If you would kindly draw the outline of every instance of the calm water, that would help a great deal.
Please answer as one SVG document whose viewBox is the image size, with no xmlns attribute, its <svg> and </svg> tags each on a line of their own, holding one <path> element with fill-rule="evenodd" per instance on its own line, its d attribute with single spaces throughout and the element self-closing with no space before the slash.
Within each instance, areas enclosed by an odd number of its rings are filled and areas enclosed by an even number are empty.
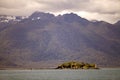
<svg viewBox="0 0 120 80">
<path fill-rule="evenodd" d="M 120 80 L 120 68 L 105 68 L 107 69 L 95 70 L 0 70 L 0 80 Z"/>
</svg>

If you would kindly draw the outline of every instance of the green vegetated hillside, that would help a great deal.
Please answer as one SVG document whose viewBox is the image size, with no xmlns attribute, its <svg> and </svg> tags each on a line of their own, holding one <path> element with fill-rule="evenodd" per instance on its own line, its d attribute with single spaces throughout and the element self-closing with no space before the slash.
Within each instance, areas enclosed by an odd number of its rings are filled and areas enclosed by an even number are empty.
<svg viewBox="0 0 120 80">
<path fill-rule="evenodd" d="M 28 18 L 24 19 L 19 22 L 5 23 L 1 25 L 0 26 L 0 67 L 19 67 L 32 68 L 30 67 L 37 68 L 42 68 L 55 67 L 59 64 L 63 62 L 74 60 L 75 61 L 81 61 L 91 63 L 95 63 L 100 66 L 109 67 L 119 67 L 120 65 L 120 26 L 119 22 L 115 24 L 111 24 L 101 21 L 92 22 L 80 17 L 73 13 L 56 16 L 53 15 L 48 13 L 39 12 L 35 12 L 30 16 Z M 40 17 L 40 19 L 37 18 Z"/>
</svg>

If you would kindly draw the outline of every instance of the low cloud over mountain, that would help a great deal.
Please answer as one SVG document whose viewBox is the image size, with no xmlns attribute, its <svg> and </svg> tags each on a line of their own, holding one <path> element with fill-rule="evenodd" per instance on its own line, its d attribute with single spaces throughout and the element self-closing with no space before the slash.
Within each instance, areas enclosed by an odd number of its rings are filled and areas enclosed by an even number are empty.
<svg viewBox="0 0 120 80">
<path fill-rule="evenodd" d="M 118 21 L 120 18 L 120 0 L 58 0 L 60 1 L 52 0 L 10 0 L 12 1 L 6 0 L 0 0 L 0 14 L 15 15 L 20 16 L 22 15 L 26 16 L 24 15 L 29 15 L 35 11 L 49 12 L 53 13 L 57 15 L 58 14 L 64 14 L 70 12 L 74 12 L 80 16 L 85 18 L 89 20 L 102 20 L 106 21 L 110 23 L 114 23 Z"/>
</svg>

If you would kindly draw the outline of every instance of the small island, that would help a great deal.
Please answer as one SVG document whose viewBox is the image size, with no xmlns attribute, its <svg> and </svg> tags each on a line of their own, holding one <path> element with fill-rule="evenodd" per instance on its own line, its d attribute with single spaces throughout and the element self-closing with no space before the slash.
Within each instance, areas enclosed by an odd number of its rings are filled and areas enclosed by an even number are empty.
<svg viewBox="0 0 120 80">
<path fill-rule="evenodd" d="M 77 62 L 71 61 L 73 62 L 66 62 L 58 66 L 56 69 L 99 69 L 96 64 L 92 64 L 81 62 Z"/>
</svg>

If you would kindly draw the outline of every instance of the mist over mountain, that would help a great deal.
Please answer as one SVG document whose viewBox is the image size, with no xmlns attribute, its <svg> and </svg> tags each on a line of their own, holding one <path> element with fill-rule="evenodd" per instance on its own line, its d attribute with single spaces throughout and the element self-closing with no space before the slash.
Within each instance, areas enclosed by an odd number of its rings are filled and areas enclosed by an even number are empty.
<svg viewBox="0 0 120 80">
<path fill-rule="evenodd" d="M 120 21 L 114 24 L 112 24 L 102 21 L 89 21 L 73 13 L 55 16 L 53 14 L 41 12 L 34 12 L 33 14 L 28 17 L 24 17 L 20 16 L 18 17 L 14 16 L 14 18 L 9 16 L 9 20 L 7 16 L 0 16 L 0 67 L 17 67 L 38 68 L 43 68 L 54 67 L 59 64 L 66 61 L 80 61 L 99 64 L 97 65 L 101 66 L 106 67 L 120 67 Z"/>
</svg>

